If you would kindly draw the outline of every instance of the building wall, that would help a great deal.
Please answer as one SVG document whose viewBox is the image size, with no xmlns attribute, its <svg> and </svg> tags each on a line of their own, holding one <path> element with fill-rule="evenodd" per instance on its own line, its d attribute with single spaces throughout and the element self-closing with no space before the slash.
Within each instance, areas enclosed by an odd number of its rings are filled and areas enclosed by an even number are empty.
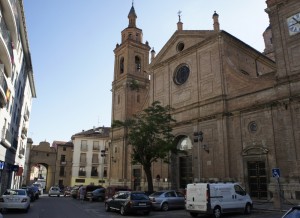
<svg viewBox="0 0 300 218">
<path fill-rule="evenodd" d="M 71 186 L 72 168 L 73 149 L 73 145 L 71 142 L 67 142 L 53 141 L 52 146 L 56 148 L 56 156 L 57 154 L 56 161 L 55 180 L 54 184 L 58 186 L 62 189 L 67 186 Z"/>
<path fill-rule="evenodd" d="M 289 200 L 300 199 L 299 175 L 299 125 L 296 121 L 299 116 L 299 76 L 300 65 L 298 60 L 300 56 L 300 33 L 289 35 L 287 25 L 287 19 L 294 14 L 299 13 L 300 2 L 295 0 L 289 1 L 271 0 L 267 2 L 267 12 L 270 18 L 276 63 L 264 55 L 225 31 L 177 30 L 145 70 L 152 76 L 147 87 L 148 93 L 145 98 L 144 109 L 154 101 L 159 101 L 164 105 L 169 105 L 174 108 L 173 117 L 178 121 L 173 127 L 173 132 L 179 144 L 181 139 L 186 139 L 193 142 L 194 132 L 203 131 L 203 141 L 199 143 L 190 143 L 185 154 L 170 155 L 171 164 L 153 163 L 152 171 L 155 189 L 170 187 L 175 188 L 184 188 L 186 183 L 198 181 L 238 181 L 250 191 L 253 197 L 273 199 L 277 194 L 276 188 L 277 178 L 273 176 L 272 169 L 281 169 L 281 175 L 280 179 L 284 196 Z M 142 171 L 139 186 L 135 186 L 134 170 L 142 169 L 139 165 L 132 166 L 130 159 L 131 148 L 126 139 L 126 129 L 113 129 L 111 154 L 117 159 L 111 164 L 110 178 L 111 184 L 125 184 L 134 188 L 147 190 L 147 182 Z M 174 81 L 177 69 L 183 65 L 188 66 L 190 70 L 188 80 L 179 86 Z M 119 119 L 124 120 L 129 117 L 114 98 L 113 105 L 113 120 Z M 132 93 L 127 89 L 118 89 L 118 86 L 113 86 L 113 90 L 118 92 L 119 96 L 128 96 Z M 122 104 L 129 108 L 135 105 L 129 100 L 123 97 Z M 115 76 L 114 84 L 120 84 L 121 78 Z M 261 185 L 262 192 L 253 186 L 253 183 Z M 180 43 L 184 44 L 184 50 L 177 50 Z M 186 169 L 182 170 L 183 164 L 188 164 Z M 155 181 L 157 175 L 162 179 Z M 129 48 L 138 50 L 138 46 Z M 115 75 L 119 72 L 115 68 Z"/>
<path fill-rule="evenodd" d="M 31 60 L 26 29 L 26 24 L 24 18 L 24 10 L 22 1 L 13 1 L 5 0 L 1 2 L 1 25 L 2 27 L 0 45 L 0 72 L 1 76 L 0 95 L 0 100 L 1 104 L 0 113 L 1 140 L 0 151 L 0 161 L 5 164 L 5 169 L 0 171 L 1 188 L 0 193 L 4 192 L 9 187 L 18 188 L 23 182 L 23 170 L 25 166 L 25 154 L 32 101 L 36 96 Z M 11 171 L 13 165 L 20 167 L 18 171 Z"/>
<path fill-rule="evenodd" d="M 101 154 L 107 154 L 107 150 L 109 146 L 109 129 L 102 127 L 97 129 L 93 129 L 86 132 L 78 133 L 72 136 L 72 141 L 74 145 L 73 154 L 71 184 L 71 186 L 80 185 L 88 185 L 92 184 L 107 186 L 107 156 L 101 156 Z M 80 154 L 84 154 L 86 158 L 84 162 L 80 160 Z M 82 141 L 85 141 L 86 145 L 86 149 L 82 147 Z M 98 148 L 93 147 L 94 142 L 99 144 Z M 92 172 L 93 167 L 97 169 L 97 171 Z M 93 160 L 93 156 L 98 158 Z M 80 174 L 81 169 L 83 169 L 82 174 Z M 100 152 L 103 150 L 104 152 Z"/>
</svg>

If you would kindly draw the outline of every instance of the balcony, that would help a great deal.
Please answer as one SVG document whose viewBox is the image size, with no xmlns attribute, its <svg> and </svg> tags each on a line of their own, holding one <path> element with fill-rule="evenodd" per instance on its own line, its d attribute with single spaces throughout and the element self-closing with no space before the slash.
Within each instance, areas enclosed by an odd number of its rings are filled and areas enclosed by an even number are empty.
<svg viewBox="0 0 300 218">
<path fill-rule="evenodd" d="M 2 129 L 1 140 L 1 144 L 7 148 L 10 148 L 12 145 L 12 141 L 13 141 L 11 132 L 8 130 L 4 128 Z"/>
<path fill-rule="evenodd" d="M 23 146 L 21 149 L 20 147 L 19 154 L 19 158 L 23 158 L 25 154 L 25 149 Z"/>
<path fill-rule="evenodd" d="M 86 166 L 87 163 L 86 160 L 80 160 L 80 165 L 85 166 Z"/>
<path fill-rule="evenodd" d="M 0 54 L 0 59 L 3 64 L 4 64 L 5 68 L 5 73 L 7 77 L 11 77 L 12 72 L 13 54 L 12 43 L 9 30 L 7 29 L 6 24 L 2 18 L 0 17 L 0 51 L 2 51 Z"/>
<path fill-rule="evenodd" d="M 5 75 L 4 74 L 4 64 L 0 64 L 0 106 L 1 108 L 5 107 L 7 103 L 7 99 L 9 99 L 10 95 L 10 89 L 9 91 Z"/>
<path fill-rule="evenodd" d="M 86 176 L 86 172 L 84 171 L 79 171 L 78 176 L 86 177 L 84 176 Z"/>
<path fill-rule="evenodd" d="M 92 164 L 95 165 L 99 165 L 99 160 L 95 159 L 97 160 L 92 160 Z"/>
<path fill-rule="evenodd" d="M 21 138 L 24 139 L 27 137 L 27 128 L 23 127 L 22 130 L 21 134 Z"/>
<path fill-rule="evenodd" d="M 25 110 L 24 117 L 25 121 L 28 121 L 30 116 L 30 113 L 27 107 Z"/>
</svg>

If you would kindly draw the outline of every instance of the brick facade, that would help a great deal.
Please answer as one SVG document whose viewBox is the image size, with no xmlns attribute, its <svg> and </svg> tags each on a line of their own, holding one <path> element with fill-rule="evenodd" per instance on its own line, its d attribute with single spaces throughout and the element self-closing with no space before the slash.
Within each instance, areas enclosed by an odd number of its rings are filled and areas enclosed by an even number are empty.
<svg viewBox="0 0 300 218">
<path fill-rule="evenodd" d="M 154 189 L 169 188 L 184 189 L 186 184 L 195 181 L 239 181 L 249 190 L 252 197 L 267 199 L 272 199 L 276 192 L 276 179 L 272 177 L 272 168 L 278 168 L 282 171 L 280 179 L 285 198 L 291 200 L 298 199 L 300 190 L 299 181 L 299 125 L 297 121 L 300 115 L 299 93 L 300 53 L 300 33 L 290 37 L 287 32 L 286 18 L 294 13 L 299 12 L 300 4 L 297 0 L 283 1 L 267 1 L 268 8 L 266 10 L 270 17 L 271 26 L 274 48 L 267 43 L 269 56 L 259 52 L 225 31 L 213 30 L 184 30 L 181 22 L 176 31 L 157 55 L 151 58 L 151 63 L 142 68 L 150 77 L 150 81 L 141 74 L 140 78 L 141 90 L 130 90 L 125 82 L 135 75 L 131 64 L 135 64 L 133 56 L 128 54 L 141 54 L 146 57 L 147 49 L 141 50 L 142 44 L 133 42 L 129 39 L 120 45 L 124 50 L 115 49 L 116 57 L 122 54 L 127 64 L 124 65 L 127 73 L 121 76 L 119 70 L 120 60 L 116 58 L 113 87 L 113 120 L 124 120 L 134 113 L 147 107 L 154 101 L 159 101 L 164 105 L 169 105 L 175 109 L 173 115 L 177 122 L 173 129 L 178 147 L 187 151 L 187 155 L 170 156 L 171 164 L 169 165 L 158 162 L 153 164 L 153 178 L 159 175 L 161 179 L 154 182 Z M 110 183 L 115 184 L 125 184 L 135 188 L 146 190 L 147 184 L 142 169 L 139 165 L 134 166 L 130 164 L 130 147 L 126 140 L 126 130 L 120 129 L 112 132 L 111 137 L 112 143 L 111 152 L 115 159 L 110 168 Z M 189 67 L 189 74 L 187 80 L 181 84 L 176 81 L 178 69 L 183 65 Z M 197 130 L 203 132 L 204 140 L 200 143 L 193 143 L 194 134 Z M 138 178 L 133 175 L 136 170 L 140 170 L 141 174 Z M 137 102 L 137 94 L 142 96 L 142 101 Z M 214 15 L 214 23 L 219 22 Z M 266 37 L 271 37 L 269 32 Z"/>
</svg>

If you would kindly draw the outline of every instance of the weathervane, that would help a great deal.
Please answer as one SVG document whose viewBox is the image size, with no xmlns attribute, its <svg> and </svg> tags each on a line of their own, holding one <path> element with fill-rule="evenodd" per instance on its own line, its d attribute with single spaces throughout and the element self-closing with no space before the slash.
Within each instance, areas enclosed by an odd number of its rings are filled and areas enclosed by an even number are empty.
<svg viewBox="0 0 300 218">
<path fill-rule="evenodd" d="M 182 11 L 179 10 L 178 12 L 179 22 L 181 22 L 181 15 Z"/>
</svg>

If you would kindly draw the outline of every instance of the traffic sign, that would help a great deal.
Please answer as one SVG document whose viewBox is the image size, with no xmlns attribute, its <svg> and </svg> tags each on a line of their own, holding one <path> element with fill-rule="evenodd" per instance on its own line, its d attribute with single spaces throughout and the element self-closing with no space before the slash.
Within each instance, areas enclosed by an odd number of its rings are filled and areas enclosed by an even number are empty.
<svg viewBox="0 0 300 218">
<path fill-rule="evenodd" d="M 280 176 L 280 169 L 278 168 L 273 168 L 272 171 L 272 176 L 276 178 L 279 178 Z"/>
</svg>

